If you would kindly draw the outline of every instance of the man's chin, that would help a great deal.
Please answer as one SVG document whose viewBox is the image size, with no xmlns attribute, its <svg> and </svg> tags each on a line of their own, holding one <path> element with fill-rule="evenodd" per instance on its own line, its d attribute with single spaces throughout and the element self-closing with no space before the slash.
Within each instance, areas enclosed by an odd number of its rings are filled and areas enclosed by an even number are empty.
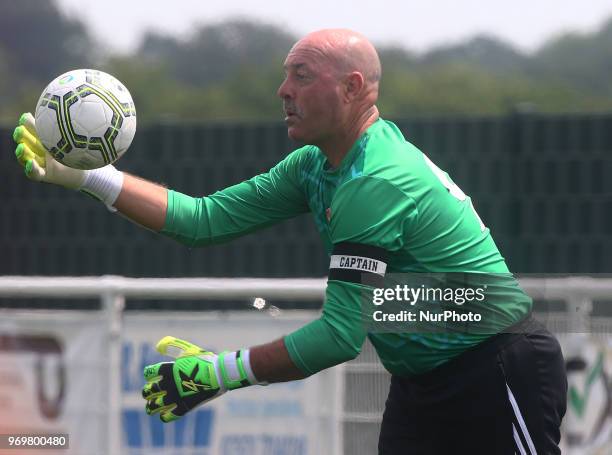
<svg viewBox="0 0 612 455">
<path fill-rule="evenodd" d="M 288 125 L 287 129 L 288 135 L 289 138 L 294 141 L 299 142 L 303 142 L 304 139 L 298 128 L 294 127 L 295 126 Z"/>
</svg>

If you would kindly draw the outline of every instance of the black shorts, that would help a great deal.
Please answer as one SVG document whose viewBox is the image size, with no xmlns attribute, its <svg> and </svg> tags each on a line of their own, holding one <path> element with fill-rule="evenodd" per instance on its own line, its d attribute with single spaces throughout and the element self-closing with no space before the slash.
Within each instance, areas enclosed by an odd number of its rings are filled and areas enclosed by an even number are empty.
<svg viewBox="0 0 612 455">
<path fill-rule="evenodd" d="M 502 455 L 509 454 L 559 454 L 560 425 L 566 410 L 567 394 L 567 381 L 564 361 L 559 344 L 555 337 L 531 317 L 519 324 L 513 332 L 496 335 L 445 364 L 427 373 L 409 378 L 393 376 L 383 418 L 379 442 L 379 455 L 420 454 L 427 455 L 470 454 Z"/>
</svg>

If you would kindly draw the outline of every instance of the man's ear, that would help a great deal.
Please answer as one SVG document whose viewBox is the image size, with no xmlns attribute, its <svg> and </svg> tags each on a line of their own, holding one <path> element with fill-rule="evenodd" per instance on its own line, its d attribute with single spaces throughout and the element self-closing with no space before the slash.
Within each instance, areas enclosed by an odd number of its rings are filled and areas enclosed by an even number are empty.
<svg viewBox="0 0 612 455">
<path fill-rule="evenodd" d="M 345 77 L 344 84 L 344 99 L 347 103 L 353 100 L 361 94 L 365 84 L 365 79 L 362 73 L 355 71 L 349 74 Z"/>
</svg>

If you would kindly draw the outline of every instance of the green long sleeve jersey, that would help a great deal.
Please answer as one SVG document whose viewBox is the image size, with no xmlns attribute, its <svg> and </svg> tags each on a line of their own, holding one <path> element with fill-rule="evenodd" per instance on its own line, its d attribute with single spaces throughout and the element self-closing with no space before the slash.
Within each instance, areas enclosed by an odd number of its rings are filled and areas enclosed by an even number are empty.
<svg viewBox="0 0 612 455">
<path fill-rule="evenodd" d="M 359 138 L 337 168 L 331 168 L 321 150 L 314 146 L 305 146 L 291 153 L 268 172 L 205 197 L 195 198 L 169 190 L 167 218 L 162 233 L 193 247 L 224 242 L 305 212 L 311 212 L 325 248 L 331 258 L 329 278 L 321 317 L 285 337 L 285 344 L 294 363 L 307 375 L 351 359 L 357 356 L 367 335 L 386 369 L 394 375 L 408 376 L 429 371 L 523 318 L 530 311 L 531 301 L 522 291 L 512 277 L 488 230 L 477 215 L 471 201 L 450 178 L 404 137 L 393 123 L 379 119 Z M 454 272 L 476 272 L 511 277 L 493 289 L 480 307 L 487 330 L 466 331 L 460 322 L 425 322 L 405 329 L 377 330 L 366 322 L 368 311 L 377 309 L 371 304 L 372 287 L 362 282 L 361 277 L 379 267 L 373 274 L 379 276 L 401 273 Z"/>
</svg>

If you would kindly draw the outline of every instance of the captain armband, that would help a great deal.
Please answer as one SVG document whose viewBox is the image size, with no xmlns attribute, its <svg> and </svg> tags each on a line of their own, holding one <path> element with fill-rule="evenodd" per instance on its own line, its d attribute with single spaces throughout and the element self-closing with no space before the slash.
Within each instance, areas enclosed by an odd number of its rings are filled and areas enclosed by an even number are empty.
<svg viewBox="0 0 612 455">
<path fill-rule="evenodd" d="M 330 264 L 329 279 L 360 284 L 382 288 L 387 266 L 387 261 L 388 251 L 382 248 L 370 245 L 348 242 L 342 242 L 334 245 L 331 257 Z"/>
</svg>

